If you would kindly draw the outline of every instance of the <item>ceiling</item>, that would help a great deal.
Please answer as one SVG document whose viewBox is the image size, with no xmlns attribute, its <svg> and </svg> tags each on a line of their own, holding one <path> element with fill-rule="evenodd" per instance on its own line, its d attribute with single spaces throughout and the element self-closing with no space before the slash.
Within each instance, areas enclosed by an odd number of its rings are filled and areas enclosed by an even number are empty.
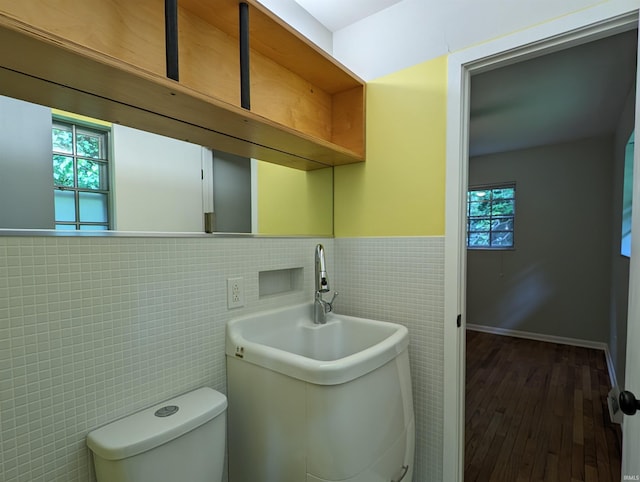
<svg viewBox="0 0 640 482">
<path fill-rule="evenodd" d="M 471 83 L 470 126 L 470 156 L 475 156 L 565 142 L 614 132 L 629 92 L 635 80 L 637 41 L 637 30 L 624 33 L 472 76 Z"/>
<path fill-rule="evenodd" d="M 403 0 L 294 0 L 306 10 L 330 31 L 334 32 L 399 2 Z"/>
</svg>

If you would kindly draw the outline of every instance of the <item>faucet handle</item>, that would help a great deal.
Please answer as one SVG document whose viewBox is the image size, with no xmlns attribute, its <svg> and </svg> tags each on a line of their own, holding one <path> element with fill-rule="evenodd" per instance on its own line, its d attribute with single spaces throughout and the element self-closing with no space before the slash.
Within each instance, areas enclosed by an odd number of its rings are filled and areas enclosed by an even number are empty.
<svg viewBox="0 0 640 482">
<path fill-rule="evenodd" d="M 333 304 L 335 300 L 339 293 L 336 290 L 333 295 L 331 301 L 327 302 L 328 308 L 328 312 L 334 311 L 333 310 Z"/>
</svg>

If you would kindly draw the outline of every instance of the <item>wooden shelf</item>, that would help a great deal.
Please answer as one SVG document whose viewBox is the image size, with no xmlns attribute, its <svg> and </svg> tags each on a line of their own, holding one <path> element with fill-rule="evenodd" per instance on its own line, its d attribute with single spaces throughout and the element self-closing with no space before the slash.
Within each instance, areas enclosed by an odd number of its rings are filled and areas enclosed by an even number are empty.
<svg viewBox="0 0 640 482">
<path fill-rule="evenodd" d="M 34 0 L 23 2 L 0 0 L 0 94 L 14 97 L 198 143 L 212 148 L 305 170 L 364 161 L 364 119 L 365 83 L 254 1 L 249 1 L 251 101 L 251 111 L 240 108 L 240 73 L 238 46 L 238 0 L 179 0 L 179 82 L 165 78 L 164 2 L 160 0 L 87 0 L 83 2 Z"/>
</svg>

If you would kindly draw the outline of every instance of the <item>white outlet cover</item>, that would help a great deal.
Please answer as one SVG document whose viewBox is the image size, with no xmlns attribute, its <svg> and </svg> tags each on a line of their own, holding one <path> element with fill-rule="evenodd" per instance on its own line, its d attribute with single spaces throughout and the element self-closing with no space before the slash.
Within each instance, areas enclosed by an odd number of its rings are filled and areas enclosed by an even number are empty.
<svg viewBox="0 0 640 482">
<path fill-rule="evenodd" d="M 227 281 L 227 293 L 228 309 L 240 308 L 244 306 L 244 286 L 242 277 L 237 277 L 235 278 L 229 278 Z"/>
</svg>

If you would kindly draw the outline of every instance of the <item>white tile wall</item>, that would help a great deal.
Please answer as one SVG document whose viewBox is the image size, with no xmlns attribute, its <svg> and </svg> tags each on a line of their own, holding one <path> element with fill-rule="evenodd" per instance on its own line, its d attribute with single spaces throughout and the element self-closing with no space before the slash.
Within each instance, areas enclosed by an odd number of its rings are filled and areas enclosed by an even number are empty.
<svg viewBox="0 0 640 482">
<path fill-rule="evenodd" d="M 334 241 L 335 257 L 335 280 L 332 288 L 341 293 L 335 304 L 337 312 L 399 323 L 408 327 L 411 339 L 409 348 L 416 422 L 416 449 L 414 482 L 442 482 L 444 361 L 443 350 L 444 324 L 444 237 L 407 237 L 403 238 L 339 238 Z"/>
<path fill-rule="evenodd" d="M 388 239 L 174 238 L 0 237 L 0 481 L 83 482 L 95 480 L 84 438 L 91 429 L 178 394 L 206 384 L 225 393 L 224 328 L 228 318 L 256 310 L 311 300 L 313 288 L 313 251 L 317 241 L 325 244 L 333 289 L 341 292 L 336 304 L 338 312 L 399 322 L 408 325 L 411 335 L 410 352 L 417 423 L 416 482 L 441 481 L 442 472 L 443 270 L 444 238 L 392 238 Z M 304 267 L 304 290 L 259 300 L 258 271 Z M 226 278 L 244 276 L 246 308 L 228 311 L 226 307 Z"/>
<path fill-rule="evenodd" d="M 225 392 L 224 332 L 228 318 L 257 309 L 312 300 L 314 248 L 319 239 L 140 238 L 30 237 L 0 237 L 0 481 L 84 482 L 95 480 L 84 438 L 91 429 L 204 384 Z M 258 271 L 304 267 L 304 290 L 258 300 Z M 226 277 L 244 276 L 246 308 L 229 311 L 226 306 Z M 323 239 L 331 269 L 332 239 Z"/>
</svg>

